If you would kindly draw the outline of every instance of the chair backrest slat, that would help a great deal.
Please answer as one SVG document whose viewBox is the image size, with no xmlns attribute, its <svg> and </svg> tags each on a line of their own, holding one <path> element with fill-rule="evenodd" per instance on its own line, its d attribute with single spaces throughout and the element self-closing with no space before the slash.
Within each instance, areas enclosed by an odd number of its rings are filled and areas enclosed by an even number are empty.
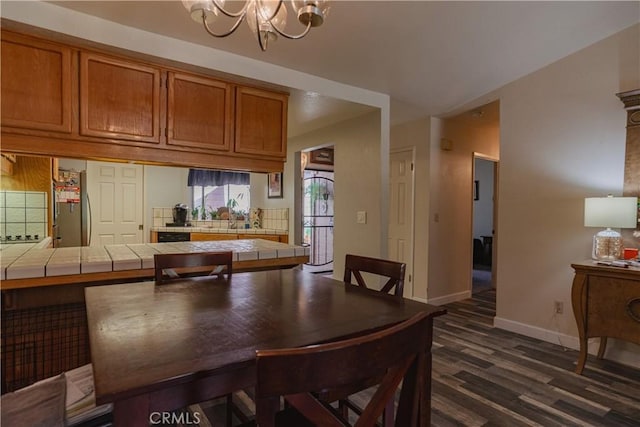
<svg viewBox="0 0 640 427">
<path fill-rule="evenodd" d="M 361 273 L 369 273 L 389 278 L 385 285 L 379 290 L 390 294 L 392 290 L 395 296 L 403 296 L 404 281 L 406 265 L 405 263 L 368 257 L 347 254 L 345 261 L 344 282 L 352 284 L 352 274 L 355 279 L 357 285 L 367 288 L 368 287 Z"/>
<path fill-rule="evenodd" d="M 154 267 L 156 283 L 160 284 L 168 280 L 180 277 L 174 269 L 179 269 L 187 272 L 191 274 L 210 275 L 214 274 L 221 275 L 226 272 L 229 277 L 232 273 L 232 268 L 233 252 L 228 251 L 222 252 L 183 253 L 177 254 L 154 254 Z"/>
<path fill-rule="evenodd" d="M 396 388 L 402 381 L 402 388 L 395 426 L 414 426 L 417 422 L 419 397 L 423 389 L 426 379 L 422 368 L 423 360 L 431 341 L 430 330 L 430 319 L 426 313 L 420 313 L 405 321 L 388 328 L 362 336 L 341 341 L 299 348 L 257 351 L 256 416 L 260 421 L 275 418 L 275 406 L 263 403 L 271 401 L 277 396 L 282 396 L 304 416 L 317 425 L 329 425 L 324 412 L 325 405 L 314 392 L 345 388 L 352 384 L 360 384 L 363 379 L 378 376 L 383 379 L 355 425 L 361 427 L 374 425 L 390 400 L 394 398 Z M 270 425 L 266 420 L 264 425 Z"/>
</svg>

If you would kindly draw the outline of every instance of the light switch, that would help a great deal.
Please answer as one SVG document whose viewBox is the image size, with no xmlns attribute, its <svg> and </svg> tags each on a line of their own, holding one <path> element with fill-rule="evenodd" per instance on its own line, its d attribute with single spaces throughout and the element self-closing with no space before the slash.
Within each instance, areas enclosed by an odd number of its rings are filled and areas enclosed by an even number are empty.
<svg viewBox="0 0 640 427">
<path fill-rule="evenodd" d="M 360 224 L 366 224 L 367 219 L 366 212 L 367 211 L 358 211 L 357 214 L 357 223 Z"/>
</svg>

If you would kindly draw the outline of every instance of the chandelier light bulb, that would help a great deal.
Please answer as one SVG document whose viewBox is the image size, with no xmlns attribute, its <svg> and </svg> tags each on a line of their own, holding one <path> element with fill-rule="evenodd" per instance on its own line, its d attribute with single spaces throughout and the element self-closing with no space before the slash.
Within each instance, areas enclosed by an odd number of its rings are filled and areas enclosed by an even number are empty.
<svg viewBox="0 0 640 427">
<path fill-rule="evenodd" d="M 182 0 L 182 4 L 189 13 L 193 20 L 202 24 L 204 28 L 210 35 L 220 38 L 229 36 L 246 20 L 247 24 L 257 39 L 262 50 L 265 51 L 269 42 L 277 39 L 278 35 L 294 40 L 302 38 L 308 34 L 310 29 L 322 25 L 329 9 L 329 0 L 258 0 L 230 1 L 226 4 L 242 5 L 241 10 L 228 10 L 225 6 L 225 0 Z M 284 29 L 287 24 L 289 6 L 302 26 L 300 34 L 288 34 Z"/>
<path fill-rule="evenodd" d="M 202 23 L 204 14 L 207 23 L 212 23 L 217 19 L 220 14 L 216 6 L 212 0 L 182 0 L 182 3 L 185 8 L 190 14 L 191 18 L 198 23 Z M 218 0 L 217 3 L 224 7 L 225 0 Z"/>
<path fill-rule="evenodd" d="M 274 29 L 274 25 L 283 28 L 286 23 L 287 17 L 287 8 L 277 0 L 250 0 L 247 8 L 247 12 L 246 16 L 247 24 L 262 47 L 264 45 L 263 50 L 266 50 L 268 42 L 277 40 L 277 33 Z"/>
</svg>

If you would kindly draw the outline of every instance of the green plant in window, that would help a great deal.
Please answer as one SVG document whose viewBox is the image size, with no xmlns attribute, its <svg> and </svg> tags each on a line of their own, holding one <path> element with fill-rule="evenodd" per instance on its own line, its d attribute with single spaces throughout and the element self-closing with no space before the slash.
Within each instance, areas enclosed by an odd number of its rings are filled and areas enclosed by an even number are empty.
<svg viewBox="0 0 640 427">
<path fill-rule="evenodd" d="M 199 207 L 194 207 L 191 211 L 192 218 L 193 220 L 197 220 L 199 215 Z"/>
<path fill-rule="evenodd" d="M 235 198 L 231 198 L 227 201 L 227 205 L 226 205 L 229 210 L 229 218 L 231 219 L 235 219 L 236 217 L 237 210 L 236 210 L 239 204 L 237 200 Z"/>
<path fill-rule="evenodd" d="M 209 206 L 209 215 L 211 220 L 213 220 L 217 219 L 217 209 L 214 209 Z"/>
</svg>

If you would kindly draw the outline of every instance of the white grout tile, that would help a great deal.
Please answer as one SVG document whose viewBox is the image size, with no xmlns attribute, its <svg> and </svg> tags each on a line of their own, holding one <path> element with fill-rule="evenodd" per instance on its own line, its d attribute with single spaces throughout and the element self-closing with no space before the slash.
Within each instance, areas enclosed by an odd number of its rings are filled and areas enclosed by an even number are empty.
<svg viewBox="0 0 640 427">
<path fill-rule="evenodd" d="M 278 249 L 277 252 L 277 258 L 294 257 L 295 255 L 295 249 L 293 248 L 289 248 L 285 249 Z"/>
<path fill-rule="evenodd" d="M 25 206 L 33 208 L 47 208 L 47 193 L 43 192 L 25 192 Z"/>
<path fill-rule="evenodd" d="M 105 272 L 153 267 L 153 253 L 183 253 L 230 250 L 234 251 L 234 261 L 256 260 L 309 255 L 309 248 L 260 239 L 238 240 L 209 241 L 122 245 L 110 245 L 103 247 L 64 248 L 50 249 L 37 249 L 35 244 L 7 245 L 0 246 L 0 277 L 7 279 L 30 278 L 60 275 Z"/>
<path fill-rule="evenodd" d="M 25 196 L 25 192 L 21 191 L 20 192 L 12 191 L 7 191 L 5 198 L 5 207 L 19 207 L 24 208 L 26 203 Z"/>
<path fill-rule="evenodd" d="M 26 220 L 26 209 L 23 207 L 5 207 L 5 222 L 10 223 L 24 223 Z"/>
<path fill-rule="evenodd" d="M 27 223 L 26 226 L 25 234 L 31 235 L 32 237 L 36 235 L 38 235 L 40 239 L 41 239 L 46 236 L 46 223 Z"/>
<path fill-rule="evenodd" d="M 6 226 L 6 235 L 9 236 L 14 236 L 14 240 L 16 235 L 20 235 L 24 236 L 26 233 L 26 228 L 24 222 L 22 223 L 7 223 Z"/>
<path fill-rule="evenodd" d="M 26 222 L 31 223 L 39 223 L 46 222 L 47 218 L 47 208 L 26 208 L 25 211 Z"/>
</svg>

